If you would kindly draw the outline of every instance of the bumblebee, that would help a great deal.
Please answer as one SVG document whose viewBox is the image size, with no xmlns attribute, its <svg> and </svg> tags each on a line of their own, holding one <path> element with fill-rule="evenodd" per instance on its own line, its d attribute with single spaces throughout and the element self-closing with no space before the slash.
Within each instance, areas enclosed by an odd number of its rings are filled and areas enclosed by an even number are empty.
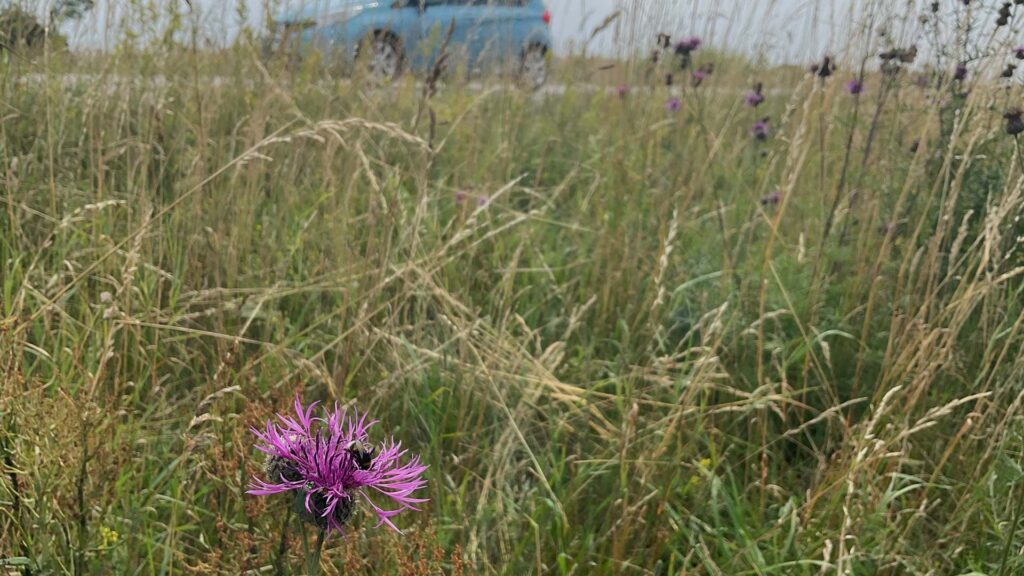
<svg viewBox="0 0 1024 576">
<path fill-rule="evenodd" d="M 351 455 L 356 466 L 361 470 L 368 470 L 372 464 L 375 454 L 376 448 L 367 442 L 358 440 L 354 440 L 346 446 L 346 451 Z"/>
</svg>

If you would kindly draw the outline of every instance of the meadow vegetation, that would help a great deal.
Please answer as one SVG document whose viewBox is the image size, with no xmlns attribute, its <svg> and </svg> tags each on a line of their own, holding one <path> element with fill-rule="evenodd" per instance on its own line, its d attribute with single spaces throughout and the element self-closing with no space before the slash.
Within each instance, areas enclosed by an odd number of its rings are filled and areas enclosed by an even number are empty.
<svg viewBox="0 0 1024 576">
<path fill-rule="evenodd" d="M 873 36 L 868 72 L 843 62 L 831 76 L 697 51 L 691 69 L 678 71 L 670 49 L 659 62 L 574 59 L 551 80 L 565 88 L 531 93 L 497 79 L 468 82 L 451 74 L 431 92 L 410 75 L 389 86 L 331 76 L 313 61 L 297 67 L 260 59 L 258 40 L 245 34 L 226 50 L 197 49 L 185 15 L 178 31 L 142 44 L 128 40 L 107 54 L 2 54 L 0 83 L 0 565 L 15 573 L 300 573 L 310 536 L 281 501 L 243 494 L 264 463 L 249 428 L 290 407 L 295 396 L 367 409 L 428 465 L 424 512 L 401 515 L 399 536 L 357 513 L 346 537 L 327 541 L 324 574 L 1009 575 L 1023 573 L 1024 260 L 1021 256 L 1024 161 L 1018 140 L 1006 130 L 1022 90 L 972 61 L 969 75 L 957 80 L 955 55 L 879 73 L 876 56 L 890 40 Z M 1014 52 L 992 41 L 995 72 Z M 695 87 L 690 72 L 713 60 L 717 67 Z M 762 81 L 764 103 L 745 105 L 745 94 Z"/>
</svg>

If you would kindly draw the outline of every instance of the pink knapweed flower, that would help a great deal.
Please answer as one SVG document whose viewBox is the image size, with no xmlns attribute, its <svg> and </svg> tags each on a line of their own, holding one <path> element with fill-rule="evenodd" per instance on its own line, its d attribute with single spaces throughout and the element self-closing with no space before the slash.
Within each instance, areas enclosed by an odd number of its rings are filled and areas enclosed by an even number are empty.
<svg viewBox="0 0 1024 576">
<path fill-rule="evenodd" d="M 755 122 L 751 127 L 751 133 L 754 138 L 759 141 L 767 140 L 771 131 L 769 123 L 770 120 L 767 116 Z"/>
<path fill-rule="evenodd" d="M 746 95 L 745 100 L 746 105 L 750 107 L 756 107 L 764 101 L 763 90 L 763 85 L 761 82 L 757 82 L 751 91 Z"/>
<path fill-rule="evenodd" d="M 700 38 L 695 36 L 691 36 L 680 41 L 675 45 L 675 52 L 678 54 L 689 53 L 695 51 L 700 47 L 702 42 Z"/>
<path fill-rule="evenodd" d="M 378 518 L 378 526 L 383 523 L 400 532 L 390 519 L 405 510 L 416 510 L 415 505 L 427 500 L 411 496 L 413 492 L 427 485 L 423 475 L 428 466 L 422 465 L 418 456 L 411 456 L 404 465 L 398 461 L 407 453 L 391 439 L 375 445 L 369 442 L 368 431 L 377 421 L 368 421 L 367 415 L 349 414 L 336 405 L 333 411 L 324 410 L 324 417 L 313 417 L 316 401 L 305 409 L 297 396 L 294 403 L 295 417 L 277 414 L 277 422 L 268 419 L 264 430 L 251 428 L 258 441 L 256 448 L 270 456 L 264 470 L 268 479 L 253 478 L 246 493 L 261 496 L 290 492 L 295 495 L 295 509 L 303 519 L 328 532 L 341 531 L 360 501 L 368 505 Z M 398 508 L 384 509 L 374 498 L 396 503 Z"/>
</svg>

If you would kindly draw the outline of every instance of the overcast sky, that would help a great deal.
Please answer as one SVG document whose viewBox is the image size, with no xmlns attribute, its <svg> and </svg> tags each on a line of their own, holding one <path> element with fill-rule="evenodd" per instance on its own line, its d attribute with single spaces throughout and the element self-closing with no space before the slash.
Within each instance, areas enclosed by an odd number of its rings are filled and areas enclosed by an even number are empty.
<svg viewBox="0 0 1024 576">
<path fill-rule="evenodd" d="M 589 51 L 608 54 L 639 46 L 645 51 L 651 48 L 656 32 L 670 33 L 675 37 L 694 34 L 702 37 L 708 45 L 767 59 L 772 62 L 805 62 L 818 57 L 825 51 L 842 54 L 848 46 L 864 46 L 864 42 L 850 41 L 858 36 L 857 25 L 873 19 L 893 27 L 896 37 L 902 30 L 915 26 L 924 0 L 545 0 L 552 14 L 552 31 L 558 51 L 578 50 L 588 39 L 592 30 L 611 14 L 621 10 L 621 17 L 588 45 Z M 186 9 L 184 0 L 97 0 L 97 7 L 92 14 L 72 26 L 65 26 L 63 30 L 76 46 L 110 46 L 112 37 L 104 32 L 108 27 L 124 30 L 117 22 L 119 17 L 131 12 L 133 25 L 158 28 L 159 13 L 167 14 L 169 5 Z M 267 4 L 278 7 L 307 0 L 192 0 L 206 40 L 213 44 L 225 44 L 231 41 L 244 21 L 239 16 L 239 5 L 247 13 L 244 23 L 255 28 L 262 26 Z M 150 5 L 150 12 L 137 8 L 127 11 L 125 5 Z M 999 4 L 997 0 L 982 0 L 974 5 L 989 3 Z M 42 8 L 52 0 L 26 0 L 42 3 Z M 950 6 L 961 5 L 953 0 L 943 0 Z"/>
</svg>

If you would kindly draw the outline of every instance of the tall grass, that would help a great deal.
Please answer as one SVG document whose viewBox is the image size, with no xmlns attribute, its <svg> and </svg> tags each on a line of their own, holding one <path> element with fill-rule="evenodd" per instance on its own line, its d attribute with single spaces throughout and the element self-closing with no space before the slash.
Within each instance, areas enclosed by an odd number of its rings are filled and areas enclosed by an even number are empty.
<svg viewBox="0 0 1024 576">
<path fill-rule="evenodd" d="M 950 65 L 921 89 L 907 70 L 891 81 L 869 71 L 864 95 L 845 93 L 851 66 L 826 81 L 790 68 L 755 68 L 731 57 L 699 88 L 673 86 L 683 109 L 666 112 L 667 89 L 647 62 L 618 63 L 611 80 L 635 85 L 626 97 L 570 81 L 563 92 L 527 93 L 494 81 L 472 86 L 451 77 L 430 100 L 409 76 L 384 88 L 326 77 L 313 65 L 293 71 L 261 62 L 246 39 L 213 54 L 166 38 L 102 55 L 5 56 L 0 82 L 0 271 L 0 472 L 0 564 L 28 573 L 291 573 L 302 570 L 303 534 L 283 503 L 242 494 L 263 463 L 248 431 L 300 395 L 369 409 L 430 465 L 425 512 L 400 517 L 405 536 L 393 535 L 359 514 L 347 537 L 329 541 L 324 556 L 327 574 L 1022 574 L 1022 402 L 1022 159 L 1018 141 L 1003 133 L 1000 115 L 1021 93 L 974 75 L 963 86 L 948 78 Z M 743 91 L 755 80 L 765 81 L 769 100 L 755 111 L 742 106 Z M 759 143 L 748 130 L 761 116 L 771 116 L 772 135 Z"/>
</svg>

